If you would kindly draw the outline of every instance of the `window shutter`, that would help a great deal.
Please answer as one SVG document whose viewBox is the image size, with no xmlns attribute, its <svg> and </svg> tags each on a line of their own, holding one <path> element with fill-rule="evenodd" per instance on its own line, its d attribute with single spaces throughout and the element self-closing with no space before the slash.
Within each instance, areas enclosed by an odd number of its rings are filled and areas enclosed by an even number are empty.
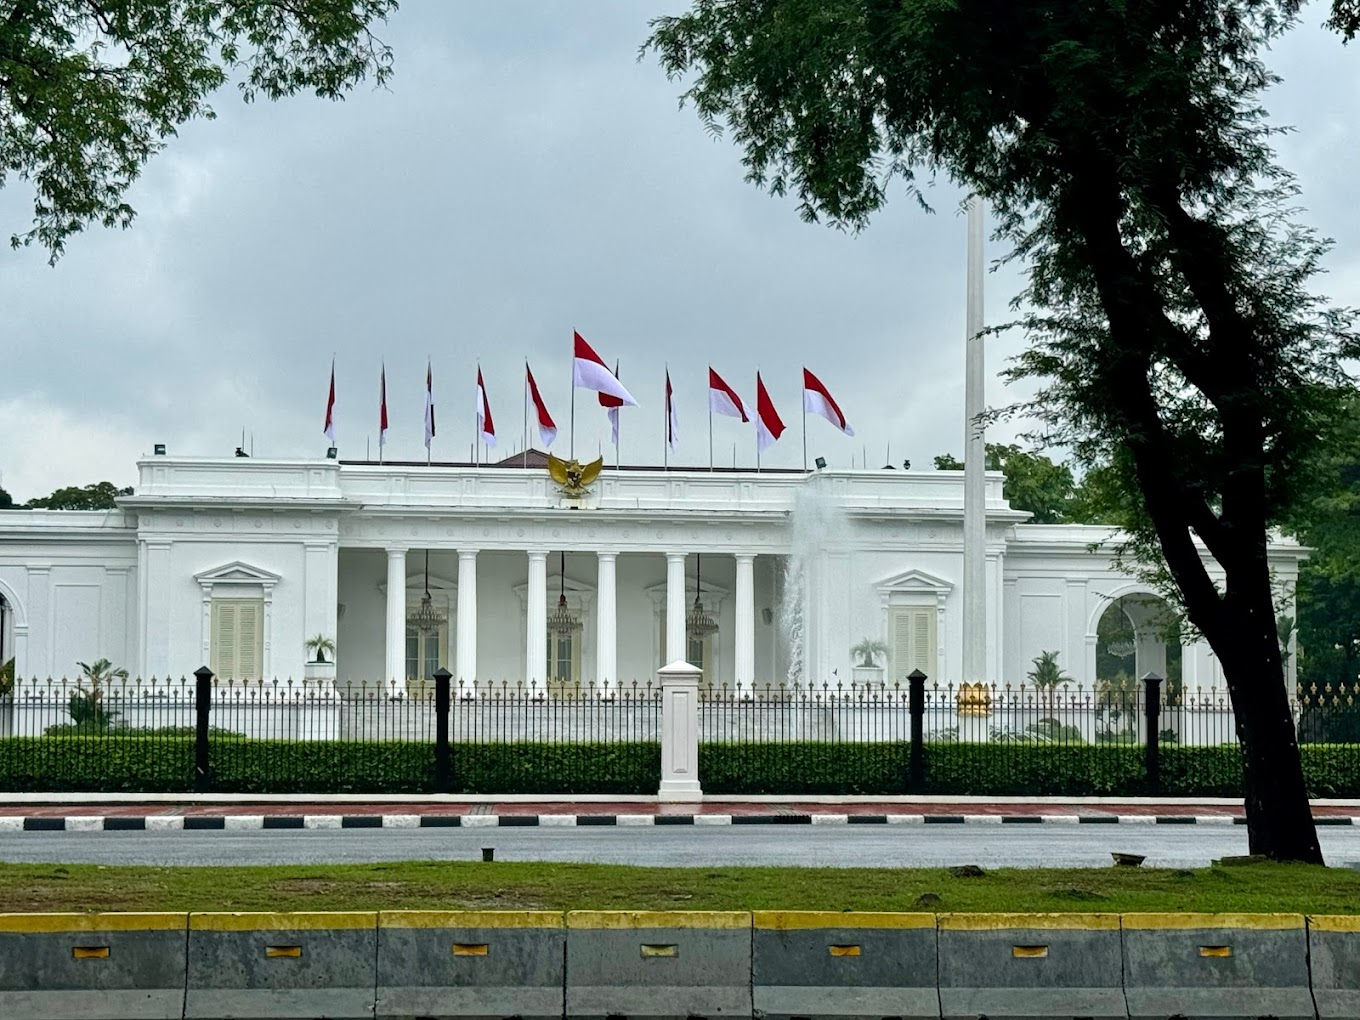
<svg viewBox="0 0 1360 1020">
<path fill-rule="evenodd" d="M 261 680 L 262 660 L 263 605 L 261 600 L 237 599 L 219 599 L 212 602 L 212 625 L 210 659 L 211 667 L 218 678 L 230 680 Z"/>
<path fill-rule="evenodd" d="M 892 681 L 898 683 L 905 682 L 912 670 L 918 670 L 933 679 L 936 666 L 936 610 L 924 608 L 895 608 L 891 618 L 891 649 L 893 669 Z"/>
<path fill-rule="evenodd" d="M 893 615 L 892 656 L 893 666 L 893 681 L 898 682 L 904 681 L 913 668 L 912 649 L 912 618 L 909 611 L 897 610 Z"/>
<path fill-rule="evenodd" d="M 239 679 L 261 680 L 262 638 L 262 607 L 261 603 L 240 602 L 237 609 L 238 632 L 237 639 L 237 665 Z"/>
<path fill-rule="evenodd" d="M 929 676 L 934 672 L 931 660 L 934 650 L 934 633 L 935 613 L 929 610 L 917 610 L 913 613 L 912 628 L 912 668 L 920 671 Z"/>
<path fill-rule="evenodd" d="M 212 657 L 214 674 L 223 679 L 234 679 L 238 674 L 236 650 L 237 644 L 237 603 L 225 600 L 214 600 L 213 605 L 214 629 L 212 637 Z"/>
</svg>

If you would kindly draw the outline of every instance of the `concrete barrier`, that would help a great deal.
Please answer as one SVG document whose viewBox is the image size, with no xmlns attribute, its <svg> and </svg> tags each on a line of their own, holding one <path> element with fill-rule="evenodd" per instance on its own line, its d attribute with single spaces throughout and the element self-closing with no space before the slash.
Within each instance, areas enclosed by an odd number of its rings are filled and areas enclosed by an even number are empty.
<svg viewBox="0 0 1360 1020">
<path fill-rule="evenodd" d="M 794 1017 L 836 1018 L 891 1017 L 907 1020 L 937 1020 L 941 1013 L 937 985 L 937 939 L 935 914 L 922 913 L 757 912 L 753 914 L 752 972 L 753 1002 L 756 1015 L 775 1020 L 790 1020 Z"/>
<path fill-rule="evenodd" d="M 751 914 L 744 912 L 611 912 L 577 911 L 566 914 L 567 936 L 566 1016 L 574 1018 L 640 1017 L 665 1018 L 751 1016 Z"/>
<path fill-rule="evenodd" d="M 373 1018 L 376 980 L 376 912 L 310 913 L 198 913 L 189 915 L 185 1018 L 248 1020 L 325 1017 L 331 1020 Z"/>
<path fill-rule="evenodd" d="M 1307 920 L 1311 985 L 1318 1017 L 1323 1020 L 1360 1018 L 1360 916 L 1331 915 L 1327 916 L 1311 916 Z"/>
<path fill-rule="evenodd" d="M 1172 1015 L 1187 1020 L 1272 1017 L 1278 1020 L 1306 1020 L 1315 1016 L 1309 981 L 1307 939 L 1303 916 L 1296 914 L 1127 914 L 1123 916 L 1124 968 L 1128 1015 L 1134 1020 L 1164 1020 Z"/>
<path fill-rule="evenodd" d="M 1124 1018 L 1126 1014 L 1121 980 L 1119 915 L 1115 914 L 943 914 L 939 916 L 939 989 L 941 1012 L 943 1018 L 1049 1018 L 1053 1017 Z"/>
<path fill-rule="evenodd" d="M 0 914 L 0 1017 L 30 1020 L 167 1020 L 183 1016 L 187 915 L 183 913 L 115 913 L 107 914 Z"/>
<path fill-rule="evenodd" d="M 566 933 L 561 912 L 385 912 L 378 914 L 377 1020 L 442 1020 L 515 1017 L 532 1020 L 563 1017 L 564 1008 L 565 956 Z"/>
</svg>

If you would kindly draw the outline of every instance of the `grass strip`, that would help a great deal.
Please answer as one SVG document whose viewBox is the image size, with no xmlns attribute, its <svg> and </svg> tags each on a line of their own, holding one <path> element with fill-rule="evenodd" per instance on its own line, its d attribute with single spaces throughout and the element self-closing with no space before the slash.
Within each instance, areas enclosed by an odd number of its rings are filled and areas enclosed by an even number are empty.
<svg viewBox="0 0 1360 1020">
<path fill-rule="evenodd" d="M 399 862 L 353 865 L 218 867 L 150 867 L 56 864 L 0 865 L 0 912 L 476 909 L 806 910 L 1020 912 L 1147 911 L 1360 913 L 1360 870 L 1266 863 L 1202 869 L 999 869 L 974 878 L 955 878 L 943 869 L 845 869 L 765 867 L 656 868 L 585 864 L 445 862 Z"/>
</svg>

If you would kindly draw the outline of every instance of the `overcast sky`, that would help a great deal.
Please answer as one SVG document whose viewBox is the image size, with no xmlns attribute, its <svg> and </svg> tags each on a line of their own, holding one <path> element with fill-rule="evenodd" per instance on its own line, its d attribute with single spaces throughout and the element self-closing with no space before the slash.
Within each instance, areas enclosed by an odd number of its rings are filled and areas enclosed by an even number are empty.
<svg viewBox="0 0 1360 1020">
<path fill-rule="evenodd" d="M 54 270 L 39 249 L 0 253 L 0 481 L 19 501 L 97 479 L 132 484 L 136 459 L 162 441 L 176 454 L 230 455 L 245 428 L 257 456 L 320 456 L 329 361 L 336 356 L 340 456 L 375 455 L 379 361 L 386 359 L 391 423 L 388 458 L 421 458 L 424 364 L 432 357 L 438 418 L 436 459 L 467 459 L 472 441 L 476 365 L 481 360 L 504 455 L 521 444 L 523 359 L 528 357 L 567 446 L 571 329 L 579 329 L 620 372 L 643 406 L 623 411 L 623 461 L 659 464 L 662 451 L 662 371 L 670 363 L 683 439 L 671 463 L 707 464 L 706 371 L 710 363 L 750 400 L 758 367 L 790 429 L 764 463 L 799 464 L 800 366 L 817 371 L 852 420 L 854 440 L 810 420 L 808 450 L 837 466 L 908 458 L 924 468 L 936 452 L 961 452 L 965 233 L 954 190 L 936 188 L 934 216 L 901 199 L 857 237 L 801 222 L 792 200 L 771 198 L 743 182 L 737 149 L 707 135 L 654 62 L 635 60 L 650 15 L 679 12 L 680 1 L 433 3 L 409 0 L 382 33 L 396 51 L 396 75 L 384 92 L 363 85 L 342 104 L 307 97 L 246 107 L 228 90 L 217 99 L 218 120 L 189 125 L 152 164 L 131 197 L 140 214 L 132 230 L 78 235 Z M 1322 288 L 1340 302 L 1360 305 L 1360 206 L 1354 196 L 1360 52 L 1314 26 L 1323 12 L 1314 4 L 1308 26 L 1287 39 L 1271 60 L 1287 80 L 1268 100 L 1276 120 L 1298 128 L 1281 146 L 1284 162 L 1301 176 L 1307 219 L 1337 241 Z M 751 427 L 720 418 L 715 429 L 719 463 L 754 463 Z M 583 391 L 577 405 L 577 456 L 609 442 L 604 413 Z M 0 193 L 3 235 L 27 228 L 32 196 L 18 181 Z M 1001 320 L 1018 278 L 1007 272 L 988 278 L 988 321 Z M 1015 350 L 1000 338 L 989 347 L 989 371 Z M 987 398 L 995 406 L 1016 397 L 993 379 Z"/>
</svg>

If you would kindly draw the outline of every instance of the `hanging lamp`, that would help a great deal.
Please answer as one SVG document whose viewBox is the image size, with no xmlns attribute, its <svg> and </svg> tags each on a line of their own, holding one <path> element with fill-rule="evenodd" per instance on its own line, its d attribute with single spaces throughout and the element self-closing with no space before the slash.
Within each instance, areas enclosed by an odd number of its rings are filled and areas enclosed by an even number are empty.
<svg viewBox="0 0 1360 1020">
<path fill-rule="evenodd" d="M 567 636 L 580 632 L 583 628 L 581 620 L 570 610 L 565 595 L 565 554 L 563 550 L 560 561 L 560 591 L 557 606 L 547 619 L 547 629 L 551 633 L 563 636 Z"/>
<path fill-rule="evenodd" d="M 431 594 L 429 590 L 429 549 L 425 553 L 425 590 L 417 610 L 408 617 L 408 622 L 421 633 L 427 635 L 434 633 L 446 622 L 446 615 L 434 607 Z"/>
<path fill-rule="evenodd" d="M 691 639 L 702 639 L 718 630 L 718 625 L 712 616 L 706 611 L 701 599 L 701 554 L 696 554 L 696 594 L 695 599 L 686 618 L 686 630 Z"/>
</svg>

